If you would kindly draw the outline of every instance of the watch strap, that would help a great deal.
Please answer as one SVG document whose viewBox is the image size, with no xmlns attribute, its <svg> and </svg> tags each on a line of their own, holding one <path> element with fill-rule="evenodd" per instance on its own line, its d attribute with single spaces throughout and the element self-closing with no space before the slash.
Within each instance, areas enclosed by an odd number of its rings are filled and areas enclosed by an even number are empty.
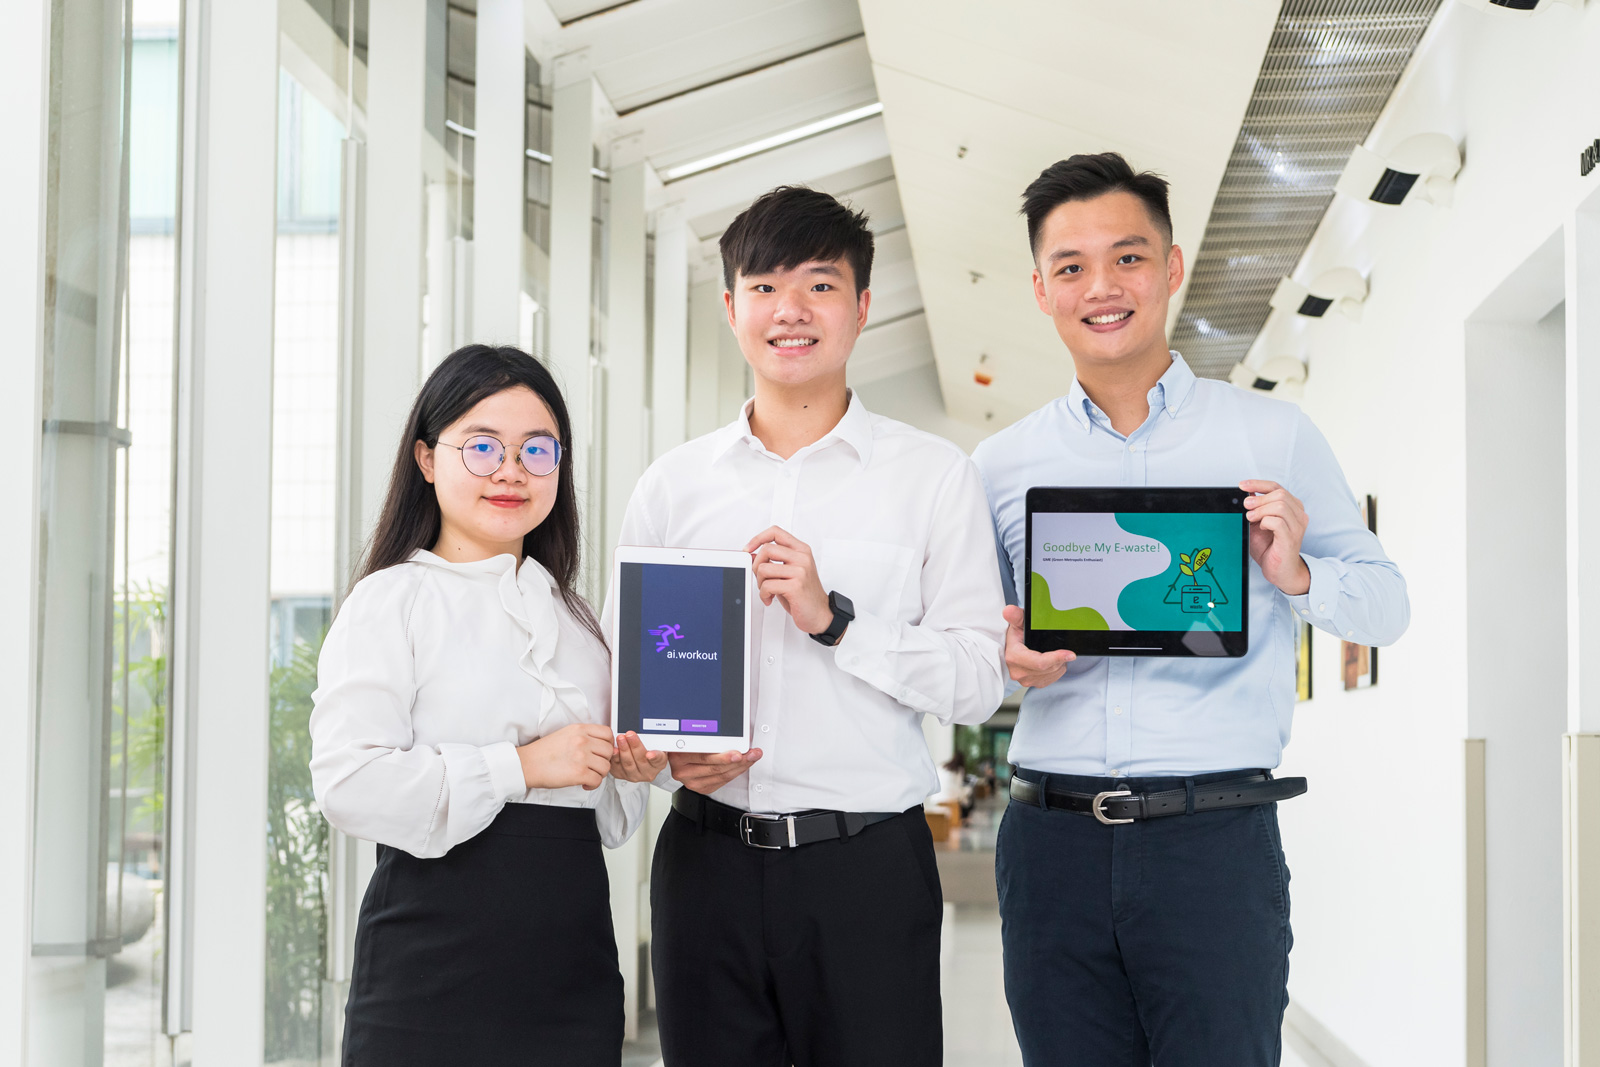
<svg viewBox="0 0 1600 1067">
<path fill-rule="evenodd" d="M 814 640 L 828 648 L 837 645 L 843 634 L 854 617 L 853 604 L 836 591 L 830 591 L 828 601 L 833 614 L 829 626 L 823 631 L 809 635 Z"/>
</svg>

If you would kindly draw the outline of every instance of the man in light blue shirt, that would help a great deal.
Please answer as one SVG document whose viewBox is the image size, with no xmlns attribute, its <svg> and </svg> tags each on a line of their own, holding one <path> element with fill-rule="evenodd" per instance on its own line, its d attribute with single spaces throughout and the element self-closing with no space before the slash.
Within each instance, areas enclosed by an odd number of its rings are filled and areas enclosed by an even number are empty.
<svg viewBox="0 0 1600 1067">
<path fill-rule="evenodd" d="M 1404 580 L 1367 528 L 1326 439 L 1296 406 L 1197 377 L 1164 340 L 1169 300 L 1183 282 L 1183 252 L 1172 244 L 1166 182 L 1109 154 L 1073 157 L 1047 168 L 1024 194 L 1038 304 L 1053 320 L 1077 370 L 1070 392 L 984 442 L 974 456 L 986 483 L 1008 602 L 1007 663 L 1014 681 L 1028 688 L 1009 752 L 1017 770 L 997 854 L 1008 998 L 1026 1063 L 1085 1067 L 1277 1065 L 1290 935 L 1287 882 L 1273 802 L 1294 793 L 1270 777 L 1288 740 L 1295 697 L 1294 619 L 1303 620 L 1356 644 L 1387 645 L 1403 634 L 1410 615 Z M 1024 645 L 1018 591 L 1026 580 L 1025 495 L 1034 486 L 1230 486 L 1241 487 L 1250 526 L 1249 652 L 1241 658 L 1076 657 L 1070 652 L 1035 653 Z"/>
</svg>

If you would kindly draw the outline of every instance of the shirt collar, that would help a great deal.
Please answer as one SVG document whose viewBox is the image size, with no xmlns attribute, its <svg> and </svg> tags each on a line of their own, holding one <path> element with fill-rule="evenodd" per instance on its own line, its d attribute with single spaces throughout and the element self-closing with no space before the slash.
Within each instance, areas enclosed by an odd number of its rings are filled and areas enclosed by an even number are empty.
<svg viewBox="0 0 1600 1067">
<path fill-rule="evenodd" d="M 836 426 L 816 442 L 802 451 L 814 451 L 837 439 L 847 445 L 857 454 L 860 466 L 865 467 L 871 460 L 873 439 L 870 415 L 854 390 L 848 390 L 847 410 Z M 764 451 L 764 447 L 751 430 L 749 418 L 755 401 L 752 397 L 743 404 L 738 418 L 717 431 L 710 462 L 715 465 L 735 444 L 742 442 L 759 451 Z"/>
<path fill-rule="evenodd" d="M 1178 352 L 1169 350 L 1172 362 L 1149 393 L 1149 400 L 1152 407 L 1160 406 L 1172 418 L 1177 417 L 1182 406 L 1193 393 L 1196 378 L 1184 359 Z M 1068 411 L 1087 433 L 1092 431 L 1093 423 L 1091 414 L 1095 406 L 1082 387 L 1075 374 L 1067 398 Z"/>
<path fill-rule="evenodd" d="M 408 561 L 432 566 L 442 570 L 472 576 L 502 577 L 508 572 L 515 572 L 518 578 L 539 578 L 553 590 L 558 588 L 555 577 L 532 556 L 525 556 L 520 560 L 507 552 L 481 560 L 465 562 L 450 561 L 426 549 L 417 549 Z"/>
</svg>

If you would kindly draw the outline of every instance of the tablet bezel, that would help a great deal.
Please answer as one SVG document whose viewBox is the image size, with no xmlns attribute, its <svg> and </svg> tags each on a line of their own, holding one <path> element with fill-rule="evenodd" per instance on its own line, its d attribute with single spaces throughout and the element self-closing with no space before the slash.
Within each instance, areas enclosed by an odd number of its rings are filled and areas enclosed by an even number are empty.
<svg viewBox="0 0 1600 1067">
<path fill-rule="evenodd" d="M 1241 521 L 1241 559 L 1245 562 L 1239 588 L 1242 629 L 1238 631 L 1037 630 L 1033 629 L 1032 581 L 1024 581 L 1024 642 L 1029 649 L 1041 652 L 1068 649 L 1081 656 L 1112 656 L 1236 658 L 1247 654 L 1249 646 L 1249 521 Z M 1026 527 L 1024 547 L 1024 578 L 1031 574 L 1034 513 L 1097 512 L 1245 513 L 1245 491 L 1235 487 L 1032 487 L 1026 492 Z"/>
<path fill-rule="evenodd" d="M 751 555 L 742 551 L 634 546 L 618 546 L 613 555 L 611 586 L 616 598 L 610 627 L 612 688 L 610 723 L 614 733 L 620 733 L 617 696 L 620 692 L 620 627 L 623 614 L 621 599 L 621 567 L 623 563 L 663 564 L 742 569 L 745 574 L 742 687 L 740 735 L 684 733 L 638 733 L 650 751 L 715 753 L 729 751 L 746 752 L 750 747 L 750 697 L 751 599 L 754 589 Z"/>
</svg>

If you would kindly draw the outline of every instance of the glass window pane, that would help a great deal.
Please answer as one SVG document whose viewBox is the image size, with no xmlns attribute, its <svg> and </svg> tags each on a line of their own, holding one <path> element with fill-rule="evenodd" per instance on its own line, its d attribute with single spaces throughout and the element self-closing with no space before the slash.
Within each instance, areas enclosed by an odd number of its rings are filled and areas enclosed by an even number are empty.
<svg viewBox="0 0 1600 1067">
<path fill-rule="evenodd" d="M 279 206 L 275 285 L 272 539 L 271 580 L 271 761 L 269 769 L 265 1062 L 317 1062 L 332 1051 L 334 1010 L 327 984 L 328 827 L 316 805 L 310 783 L 308 725 L 318 652 L 331 617 L 334 588 L 340 272 L 340 218 L 344 127 L 333 111 L 286 72 L 280 72 L 278 185 Z"/>
<path fill-rule="evenodd" d="M 135 2 L 129 11 L 120 0 L 62 0 L 55 5 L 51 101 L 45 353 L 45 430 L 42 453 L 40 639 L 29 1063 L 149 1066 L 172 1061 L 163 1021 L 166 746 L 173 425 L 175 254 L 181 49 L 172 5 Z"/>
</svg>

